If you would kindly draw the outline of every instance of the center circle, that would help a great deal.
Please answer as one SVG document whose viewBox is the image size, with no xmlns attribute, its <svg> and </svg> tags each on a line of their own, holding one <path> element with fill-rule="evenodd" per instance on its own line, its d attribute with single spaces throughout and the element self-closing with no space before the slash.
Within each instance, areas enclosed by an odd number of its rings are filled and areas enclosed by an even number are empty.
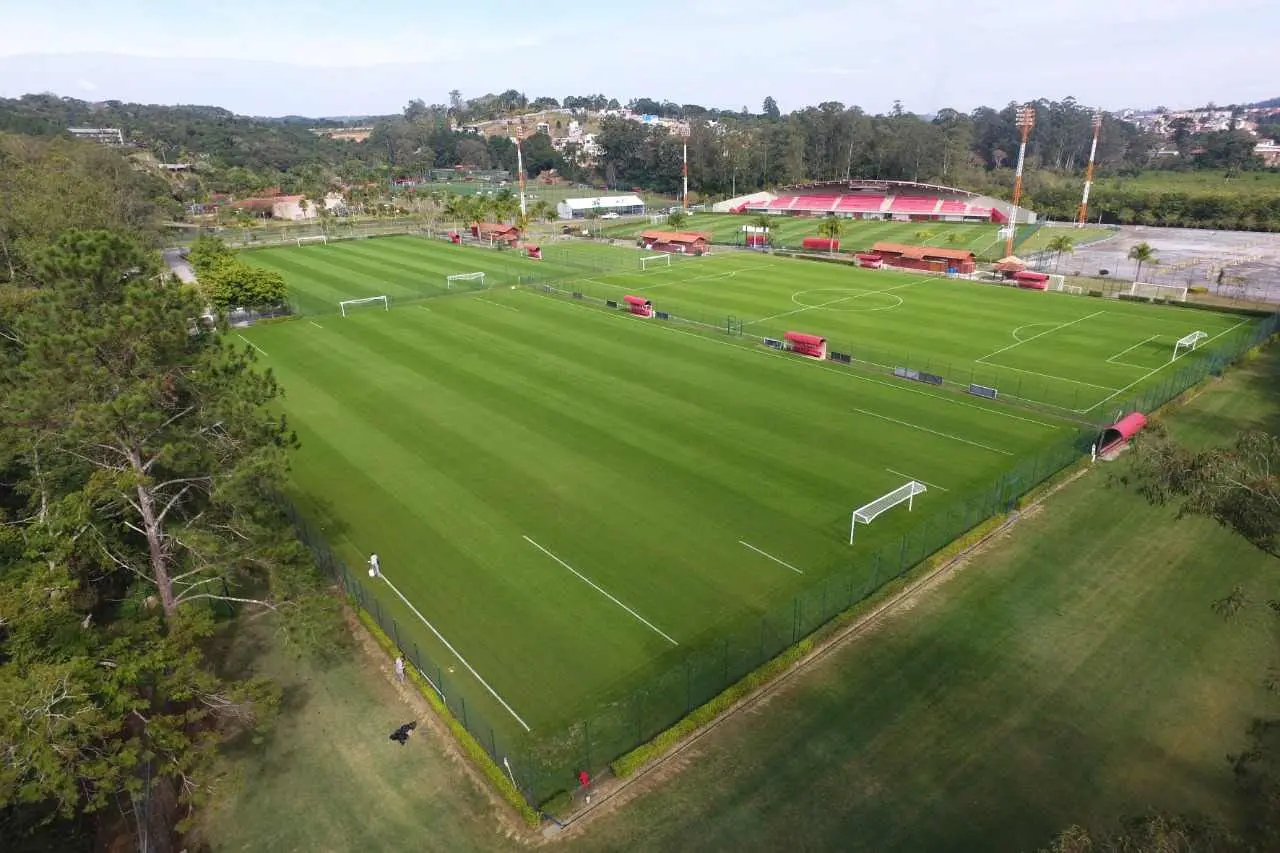
<svg viewBox="0 0 1280 853">
<path fill-rule="evenodd" d="M 853 313 L 889 310 L 899 307 L 903 304 L 902 298 L 893 294 L 876 291 L 847 288 L 820 288 L 795 292 L 790 298 L 793 303 L 807 309 L 817 309 L 840 312 Z"/>
</svg>

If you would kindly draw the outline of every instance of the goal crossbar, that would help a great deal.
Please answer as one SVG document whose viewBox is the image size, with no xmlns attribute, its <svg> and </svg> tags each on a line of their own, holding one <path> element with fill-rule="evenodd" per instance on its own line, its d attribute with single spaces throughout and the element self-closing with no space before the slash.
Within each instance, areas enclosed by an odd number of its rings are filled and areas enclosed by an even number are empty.
<svg viewBox="0 0 1280 853">
<path fill-rule="evenodd" d="M 389 300 L 385 295 L 357 299 L 340 301 L 339 303 L 341 314 L 345 319 L 349 307 L 353 307 L 380 302 L 384 305 L 384 310 L 389 310 Z"/>
<path fill-rule="evenodd" d="M 450 275 L 446 277 L 446 283 L 447 289 L 452 289 L 455 282 L 474 281 L 479 281 L 482 288 L 485 280 L 485 272 L 471 272 L 466 273 Z"/>
<path fill-rule="evenodd" d="M 1181 338 L 1176 342 L 1171 360 L 1175 360 L 1183 350 L 1190 351 L 1194 351 L 1200 343 L 1210 338 L 1207 333 L 1203 331 L 1195 331 Z"/>
<path fill-rule="evenodd" d="M 927 492 L 926 485 L 914 480 L 854 510 L 851 517 L 850 538 L 850 544 L 853 544 L 857 523 L 869 524 L 882 513 L 904 502 L 908 503 L 909 512 L 913 507 L 913 500 L 916 495 Z"/>
<path fill-rule="evenodd" d="M 312 236 L 300 237 L 296 238 L 296 244 L 300 247 L 307 243 L 318 242 L 328 245 L 327 235 L 316 235 Z"/>
<path fill-rule="evenodd" d="M 1174 299 L 1180 301 L 1185 301 L 1188 290 L 1187 286 L 1171 285 L 1166 285 L 1135 281 L 1130 285 L 1129 296 L 1146 296 L 1152 298 Z"/>
<path fill-rule="evenodd" d="M 640 265 L 642 270 L 647 270 L 650 264 L 653 263 L 660 265 L 671 266 L 671 253 L 661 253 L 656 255 L 642 256 L 640 259 Z"/>
</svg>

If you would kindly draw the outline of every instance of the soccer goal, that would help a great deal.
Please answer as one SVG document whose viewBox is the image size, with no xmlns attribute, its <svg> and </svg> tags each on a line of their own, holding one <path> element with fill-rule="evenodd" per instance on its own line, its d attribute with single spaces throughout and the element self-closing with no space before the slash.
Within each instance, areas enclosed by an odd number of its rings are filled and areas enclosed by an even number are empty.
<svg viewBox="0 0 1280 853">
<path fill-rule="evenodd" d="M 1176 360 L 1182 353 L 1194 351 L 1200 343 L 1208 339 L 1207 333 L 1203 331 L 1196 331 L 1181 338 L 1176 342 L 1171 360 Z"/>
<path fill-rule="evenodd" d="M 853 544 L 857 523 L 869 524 L 878 516 L 884 512 L 902 503 L 907 501 L 909 512 L 913 507 L 913 500 L 916 495 L 925 493 L 927 489 L 924 484 L 913 480 L 901 487 L 853 511 L 851 521 L 849 545 Z"/>
<path fill-rule="evenodd" d="M 446 283 L 447 289 L 466 288 L 470 289 L 472 288 L 483 289 L 485 285 L 485 272 L 473 272 L 460 274 L 450 275 L 446 277 Z"/>
<path fill-rule="evenodd" d="M 1157 299 L 1180 301 L 1185 301 L 1188 290 L 1186 286 L 1165 285 L 1137 282 L 1133 282 L 1129 291 L 1129 295 Z"/>
<path fill-rule="evenodd" d="M 385 310 L 389 310 L 389 300 L 386 295 L 357 299 L 341 301 L 339 304 L 342 315 L 345 318 L 351 310 L 364 306 L 381 303 Z"/>
<path fill-rule="evenodd" d="M 659 253 L 661 254 L 644 256 L 640 257 L 640 266 L 642 271 L 649 269 L 652 266 L 665 266 L 669 267 L 671 264 L 671 253 Z"/>
<path fill-rule="evenodd" d="M 295 239 L 298 247 L 302 247 L 304 245 L 314 243 L 321 243 L 327 245 L 328 241 L 326 235 L 315 235 L 317 236 L 300 237 Z"/>
</svg>

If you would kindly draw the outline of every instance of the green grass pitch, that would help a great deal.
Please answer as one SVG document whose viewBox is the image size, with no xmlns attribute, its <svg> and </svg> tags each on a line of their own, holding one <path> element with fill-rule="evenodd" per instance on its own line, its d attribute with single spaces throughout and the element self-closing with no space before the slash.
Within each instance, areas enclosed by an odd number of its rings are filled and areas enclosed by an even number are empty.
<svg viewBox="0 0 1280 853">
<path fill-rule="evenodd" d="M 694 649 L 713 643 L 727 628 L 774 608 L 902 532 L 950 497 L 985 487 L 1017 461 L 1073 434 L 1079 414 L 1094 417 L 1128 390 L 1161 375 L 1177 337 L 1200 328 L 1218 340 L 1248 325 L 1241 318 L 726 252 L 640 271 L 635 250 L 561 250 L 560 261 L 531 262 L 503 253 L 405 237 L 253 251 L 245 258 L 284 273 L 307 318 L 243 331 L 286 388 L 284 407 L 303 443 L 294 461 L 294 485 L 301 504 L 354 567 L 376 550 L 385 573 L 418 612 L 388 594 L 379 603 L 402 631 L 401 642 L 452 668 L 439 676 L 464 690 L 473 708 L 504 734 L 553 732 L 635 689 Z M 1031 381 L 1062 418 L 778 353 L 693 327 L 631 317 L 508 284 L 530 269 L 562 276 L 592 264 L 602 268 L 556 286 L 613 298 L 637 292 L 676 314 L 705 315 L 713 326 L 733 314 L 752 334 L 779 334 L 790 328 L 823 334 L 861 360 L 870 351 L 911 353 L 911 366 L 963 373 L 1007 387 Z M 899 506 L 848 541 L 849 511 L 910 479 L 931 484 L 911 513 Z M 490 273 L 487 289 L 426 301 L 450 273 Z M 336 314 L 339 299 L 390 294 L 391 311 L 366 307 L 343 319 Z"/>
</svg>

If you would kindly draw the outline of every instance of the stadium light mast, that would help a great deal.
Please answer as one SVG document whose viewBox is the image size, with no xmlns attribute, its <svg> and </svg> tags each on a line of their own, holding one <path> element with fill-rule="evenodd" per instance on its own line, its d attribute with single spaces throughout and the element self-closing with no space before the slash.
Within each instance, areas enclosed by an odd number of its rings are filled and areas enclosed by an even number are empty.
<svg viewBox="0 0 1280 853">
<path fill-rule="evenodd" d="M 527 217 L 526 198 L 526 187 L 522 153 L 522 138 L 524 134 L 524 125 L 523 118 L 521 118 L 517 135 L 512 137 L 517 149 L 517 158 L 519 205 L 522 218 Z M 510 122 L 508 122 L 508 130 L 510 130 Z"/>
<path fill-rule="evenodd" d="M 1093 119 L 1093 135 L 1082 199 L 1078 214 L 1077 227 L 1083 227 L 1087 221 L 1088 204 L 1095 171 L 1096 155 L 1103 120 L 1101 112 L 1095 112 Z"/>
<path fill-rule="evenodd" d="M 1036 109 L 1032 104 L 1018 108 L 1016 123 L 1021 132 L 1021 140 L 1017 164 L 1011 214 L 1006 243 L 1006 256 L 1013 255 L 1017 213 L 1021 198 L 1026 149 L 1030 133 L 1034 126 L 1036 115 Z"/>
<path fill-rule="evenodd" d="M 687 213 L 688 207 L 688 140 L 690 133 L 690 126 L 686 123 L 680 128 L 680 134 L 682 138 L 682 171 L 683 189 L 682 202 L 683 208 Z"/>
</svg>

